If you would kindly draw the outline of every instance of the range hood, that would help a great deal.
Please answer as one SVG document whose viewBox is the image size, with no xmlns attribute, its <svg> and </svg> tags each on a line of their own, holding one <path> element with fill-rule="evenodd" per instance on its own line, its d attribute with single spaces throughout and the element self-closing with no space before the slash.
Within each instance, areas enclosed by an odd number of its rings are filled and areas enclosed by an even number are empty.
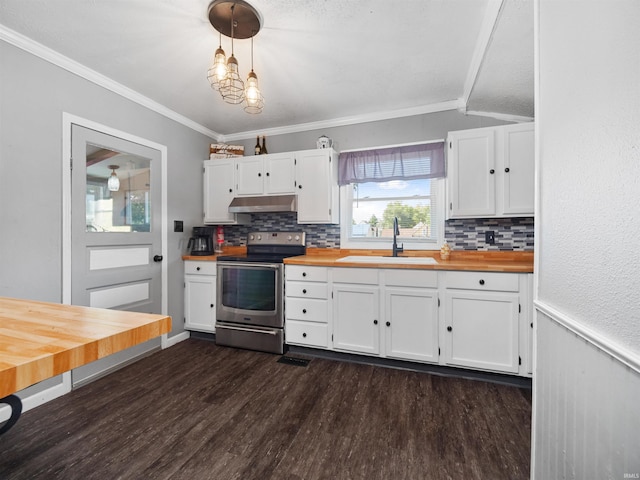
<svg viewBox="0 0 640 480">
<path fill-rule="evenodd" d="M 297 212 L 297 195 L 286 195 L 268 196 L 264 196 L 244 197 L 237 197 L 233 199 L 229 206 L 229 213 L 253 213 L 288 212 Z"/>
</svg>

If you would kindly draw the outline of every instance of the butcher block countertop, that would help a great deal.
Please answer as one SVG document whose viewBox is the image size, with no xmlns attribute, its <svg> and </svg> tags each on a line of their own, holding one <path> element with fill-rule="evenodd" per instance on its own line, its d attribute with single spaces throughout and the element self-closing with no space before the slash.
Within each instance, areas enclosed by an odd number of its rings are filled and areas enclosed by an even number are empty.
<svg viewBox="0 0 640 480">
<path fill-rule="evenodd" d="M 0 399 L 43 380 L 167 333 L 171 330 L 171 317 L 160 315 L 85 307 L 0 297 Z"/>
<path fill-rule="evenodd" d="M 370 263 L 336 261 L 341 258 L 354 255 L 361 256 L 365 255 L 382 257 L 390 255 L 390 250 L 363 250 L 307 247 L 307 255 L 286 258 L 284 264 L 291 265 L 371 268 L 417 269 L 434 270 L 475 271 L 509 272 L 514 273 L 532 273 L 534 255 L 533 251 L 452 251 L 448 260 L 442 260 L 438 251 L 420 251 L 414 250 L 402 252 L 399 256 L 416 257 L 433 257 L 437 263 L 428 265 L 422 264 L 407 264 L 376 262 Z M 245 247 L 225 247 L 222 255 L 238 255 L 246 252 Z M 215 261 L 217 256 L 196 256 L 184 255 L 183 260 Z"/>
<path fill-rule="evenodd" d="M 337 260 L 343 257 L 357 255 L 357 256 L 368 255 L 380 257 L 390 255 L 390 250 L 357 250 L 335 249 L 307 248 L 307 255 L 288 258 L 284 260 L 285 264 L 294 265 L 343 267 L 409 269 L 438 270 L 475 271 L 510 272 L 515 273 L 533 273 L 533 252 L 506 252 L 452 251 L 448 260 L 442 260 L 438 251 L 404 251 L 398 256 L 407 257 L 434 257 L 437 263 L 433 264 L 405 264 L 380 261 L 375 263 L 347 262 Z"/>
</svg>

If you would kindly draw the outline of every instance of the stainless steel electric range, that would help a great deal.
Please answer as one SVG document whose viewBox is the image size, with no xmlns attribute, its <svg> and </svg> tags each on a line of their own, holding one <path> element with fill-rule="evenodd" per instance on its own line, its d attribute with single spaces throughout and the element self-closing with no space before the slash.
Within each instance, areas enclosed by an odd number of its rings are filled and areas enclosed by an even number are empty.
<svg viewBox="0 0 640 480">
<path fill-rule="evenodd" d="M 235 256 L 218 256 L 217 264 L 216 344 L 282 354 L 284 349 L 284 259 L 291 256 L 304 255 L 306 251 L 305 232 L 254 232 L 247 235 L 247 255 Z"/>
</svg>

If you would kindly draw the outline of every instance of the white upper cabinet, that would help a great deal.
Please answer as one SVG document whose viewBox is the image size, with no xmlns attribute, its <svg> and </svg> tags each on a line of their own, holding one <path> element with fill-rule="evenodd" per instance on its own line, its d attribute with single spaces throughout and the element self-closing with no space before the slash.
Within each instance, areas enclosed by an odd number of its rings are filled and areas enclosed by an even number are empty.
<svg viewBox="0 0 640 480">
<path fill-rule="evenodd" d="M 235 195 L 235 161 L 233 158 L 223 159 L 208 160 L 204 161 L 204 183 L 203 187 L 204 209 L 204 224 L 229 224 L 244 223 L 248 222 L 250 216 L 245 214 L 234 214 L 229 212 L 229 206 Z"/>
<path fill-rule="evenodd" d="M 332 149 L 317 149 L 315 150 L 300 151 L 296 153 L 296 177 L 298 201 L 298 224 L 339 224 L 339 193 L 337 181 L 338 165 L 337 153 Z"/>
<path fill-rule="evenodd" d="M 295 154 L 290 152 L 244 157 L 236 161 L 237 177 L 237 196 L 292 194 L 295 193 Z"/>
<path fill-rule="evenodd" d="M 447 218 L 496 217 L 530 216 L 534 215 L 534 123 L 529 123 L 451 132 L 448 136 L 447 209 Z"/>
</svg>

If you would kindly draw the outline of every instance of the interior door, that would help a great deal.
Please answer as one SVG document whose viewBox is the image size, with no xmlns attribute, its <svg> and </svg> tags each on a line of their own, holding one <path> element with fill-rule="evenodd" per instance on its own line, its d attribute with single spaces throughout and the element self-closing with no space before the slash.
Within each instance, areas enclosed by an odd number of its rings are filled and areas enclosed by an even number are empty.
<svg viewBox="0 0 640 480">
<path fill-rule="evenodd" d="M 72 125 L 71 220 L 71 304 L 159 314 L 162 308 L 161 252 L 162 248 L 161 156 L 158 150 L 77 125 Z M 160 340 L 156 339 L 118 355 L 114 355 L 74 371 L 72 375 L 74 385 L 159 344 Z"/>
</svg>

